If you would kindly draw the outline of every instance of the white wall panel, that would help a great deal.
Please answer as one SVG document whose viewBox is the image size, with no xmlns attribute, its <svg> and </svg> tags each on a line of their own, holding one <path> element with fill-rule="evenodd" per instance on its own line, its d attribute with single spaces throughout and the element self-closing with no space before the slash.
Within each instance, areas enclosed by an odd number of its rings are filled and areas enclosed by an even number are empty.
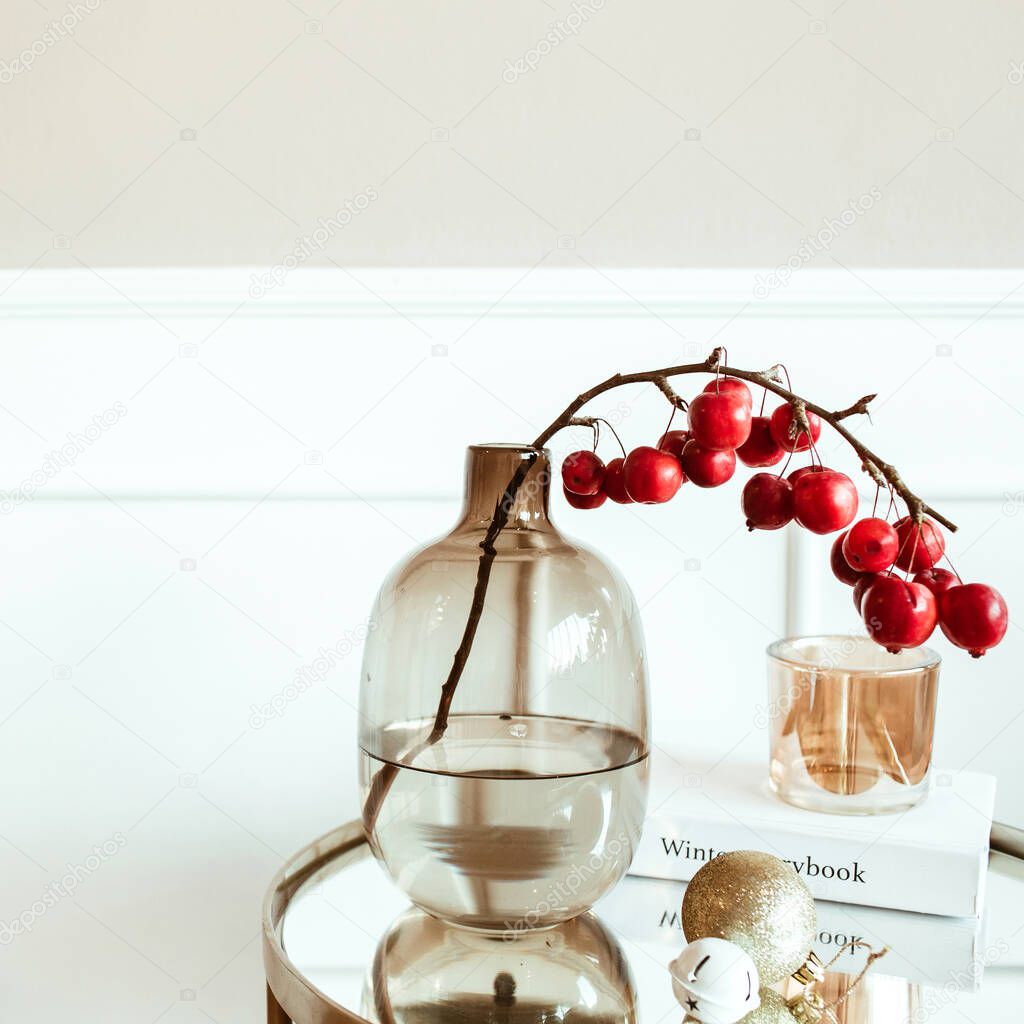
<svg viewBox="0 0 1024 1024">
<path fill-rule="evenodd" d="M 296 273 L 266 299 L 249 300 L 247 271 L 178 273 L 33 271 L 0 277 L 1 350 L 5 356 L 0 401 L 0 487 L 10 490 L 43 465 L 46 455 L 118 402 L 126 411 L 42 490 L 49 494 L 117 493 L 151 495 L 292 494 L 451 495 L 459 489 L 461 447 L 476 440 L 532 437 L 582 388 L 618 371 L 702 360 L 713 343 L 728 345 L 735 365 L 757 368 L 780 360 L 790 366 L 797 389 L 838 408 L 869 391 L 880 391 L 872 421 L 857 427 L 918 484 L 963 494 L 1024 485 L 998 440 L 1019 435 L 1024 362 L 1018 355 L 1015 325 L 1024 311 L 1021 275 L 1007 273 L 812 272 L 765 299 L 755 298 L 753 272 L 517 271 L 435 273 L 311 271 Z M 595 410 L 617 411 L 632 444 L 648 439 L 660 426 L 662 399 L 651 389 L 629 389 L 595 402 Z M 971 467 L 970 478 L 949 469 L 960 460 Z M 403 458 L 411 440 L 423 454 Z"/>
</svg>

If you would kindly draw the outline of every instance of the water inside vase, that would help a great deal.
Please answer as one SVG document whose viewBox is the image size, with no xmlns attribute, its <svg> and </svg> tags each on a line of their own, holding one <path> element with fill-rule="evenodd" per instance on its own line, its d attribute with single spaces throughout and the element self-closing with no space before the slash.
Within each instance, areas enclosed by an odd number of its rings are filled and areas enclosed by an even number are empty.
<svg viewBox="0 0 1024 1024">
<path fill-rule="evenodd" d="M 431 722 L 398 723 L 384 730 L 379 757 L 360 750 L 360 774 L 364 801 L 373 778 L 389 763 L 398 771 L 369 838 L 379 859 L 413 902 L 434 915 L 464 927 L 507 930 L 542 927 L 566 920 L 587 909 L 622 877 L 630 863 L 643 823 L 648 777 L 647 751 L 638 736 L 606 725 L 558 717 L 477 714 L 453 716 L 442 739 L 419 750 Z"/>
</svg>

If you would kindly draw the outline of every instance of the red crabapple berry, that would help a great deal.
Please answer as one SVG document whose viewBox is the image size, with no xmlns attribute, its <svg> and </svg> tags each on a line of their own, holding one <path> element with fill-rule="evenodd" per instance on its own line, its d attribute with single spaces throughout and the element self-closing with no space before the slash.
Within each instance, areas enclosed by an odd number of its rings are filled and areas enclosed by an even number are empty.
<svg viewBox="0 0 1024 1024">
<path fill-rule="evenodd" d="M 647 446 L 641 446 L 630 452 L 624 461 L 623 476 L 627 492 L 634 501 L 647 504 L 667 502 L 676 494 L 684 479 L 679 459 L 668 452 Z"/>
<path fill-rule="evenodd" d="M 718 376 L 704 387 L 703 391 L 709 393 L 733 393 L 739 395 L 744 401 L 748 409 L 752 409 L 753 399 L 748 386 L 741 379 L 725 376 Z"/>
<path fill-rule="evenodd" d="M 919 529 L 911 515 L 898 520 L 894 525 L 898 537 L 899 549 L 895 564 L 903 570 L 914 573 L 935 566 L 943 555 L 945 548 L 944 536 L 935 523 L 928 519 L 923 520 Z"/>
<path fill-rule="evenodd" d="M 859 499 L 854 483 L 843 473 L 831 469 L 807 474 L 799 478 L 794 486 L 795 518 L 800 525 L 816 534 L 825 534 L 840 530 L 849 525 L 856 515 Z"/>
<path fill-rule="evenodd" d="M 606 471 L 604 463 L 593 451 L 582 450 L 571 453 L 564 459 L 561 470 L 563 485 L 565 489 L 579 495 L 594 495 L 600 491 Z"/>
<path fill-rule="evenodd" d="M 751 422 L 751 431 L 747 440 L 735 452 L 743 463 L 750 467 L 769 467 L 777 464 L 785 457 L 785 451 L 774 439 L 771 434 L 769 418 L 764 416 L 754 416 Z"/>
<path fill-rule="evenodd" d="M 662 451 L 666 451 L 679 458 L 686 443 L 689 438 L 689 431 L 685 430 L 674 430 L 665 432 L 659 440 L 656 447 Z"/>
<path fill-rule="evenodd" d="M 790 437 L 790 431 L 794 422 L 792 407 L 788 404 L 784 404 L 775 409 L 770 418 L 770 427 L 773 438 L 783 449 L 789 452 L 803 451 L 810 448 L 812 442 L 817 443 L 821 433 L 821 419 L 811 411 L 805 410 L 811 433 L 810 441 L 805 430 L 800 432 L 796 437 Z"/>
<path fill-rule="evenodd" d="M 716 487 L 728 481 L 735 473 L 736 453 L 730 450 L 716 451 L 705 448 L 697 441 L 691 438 L 684 447 L 681 460 L 686 477 L 699 487 L 706 488 Z"/>
<path fill-rule="evenodd" d="M 717 392 L 706 390 L 694 398 L 688 410 L 689 435 L 705 448 L 718 451 L 734 450 L 742 445 L 749 438 L 752 418 L 750 404 L 738 392 L 725 390 Z"/>
<path fill-rule="evenodd" d="M 742 508 L 745 515 L 748 529 L 775 530 L 782 528 L 793 519 L 794 511 L 793 489 L 789 481 L 770 473 L 758 473 L 749 479 L 743 489 L 742 496 Z"/>
<path fill-rule="evenodd" d="M 972 657 L 978 658 L 1001 641 L 1006 633 L 1008 624 L 1008 612 L 1006 604 L 1000 593 L 988 585 L 974 583 L 952 587 L 941 594 L 938 601 L 942 633 L 956 646 L 969 651 Z"/>
<path fill-rule="evenodd" d="M 934 567 L 917 572 L 913 577 L 913 582 L 922 584 L 928 588 L 938 600 L 943 592 L 961 583 L 959 579 L 952 571 L 942 568 Z"/>
<path fill-rule="evenodd" d="M 848 533 L 844 532 L 838 535 L 833 542 L 830 553 L 830 563 L 833 574 L 841 582 L 851 587 L 856 585 L 865 574 L 851 567 L 843 554 L 843 543 Z"/>
<path fill-rule="evenodd" d="M 868 588 L 875 582 L 880 579 L 884 578 L 885 574 L 881 573 L 863 573 L 855 584 L 853 590 L 853 602 L 858 614 L 861 614 L 862 610 L 864 596 Z"/>
<path fill-rule="evenodd" d="M 566 499 L 570 506 L 577 509 L 592 509 L 600 507 L 606 501 L 607 497 L 604 491 L 599 491 L 594 494 L 585 495 L 574 493 L 563 486 L 563 492 Z"/>
<path fill-rule="evenodd" d="M 830 472 L 829 468 L 819 465 L 812 464 L 798 468 L 789 473 L 787 478 L 795 486 L 798 480 L 807 475 L 813 473 Z"/>
<path fill-rule="evenodd" d="M 899 548 L 899 540 L 895 530 L 885 519 L 870 517 L 855 522 L 847 533 L 843 546 L 843 555 L 851 567 L 862 572 L 878 572 L 889 568 L 895 561 Z"/>
<path fill-rule="evenodd" d="M 605 478 L 603 485 L 603 492 L 614 502 L 621 504 L 633 503 L 633 499 L 629 495 L 625 486 L 623 470 L 624 464 L 624 457 L 619 457 L 607 462 Z"/>
<path fill-rule="evenodd" d="M 884 575 L 871 584 L 864 595 L 862 605 L 862 614 L 866 628 L 874 640 L 893 654 L 905 648 L 916 647 L 925 642 L 933 631 L 938 619 L 938 611 L 935 598 L 929 589 L 921 584 L 909 583 L 895 576 Z"/>
</svg>

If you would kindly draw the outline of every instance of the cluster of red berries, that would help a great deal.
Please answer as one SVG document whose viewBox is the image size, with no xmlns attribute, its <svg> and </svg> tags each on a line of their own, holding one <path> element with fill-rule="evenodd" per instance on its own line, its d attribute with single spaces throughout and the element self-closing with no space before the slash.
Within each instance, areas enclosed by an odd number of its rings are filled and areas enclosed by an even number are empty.
<svg viewBox="0 0 1024 1024">
<path fill-rule="evenodd" d="M 957 573 L 937 566 L 945 551 L 945 540 L 939 527 L 927 518 L 919 524 L 909 515 L 891 524 L 879 517 L 863 518 L 835 539 L 831 552 L 832 573 L 842 582 L 853 587 L 853 603 L 862 616 L 870 636 L 892 653 L 924 643 L 938 625 L 949 641 L 977 658 L 1002 641 L 1008 626 L 1008 609 L 1000 593 L 992 587 L 981 583 L 963 584 Z M 908 578 L 904 579 L 894 574 L 894 569 L 902 569 Z"/>
<path fill-rule="evenodd" d="M 747 481 L 742 493 L 742 507 L 748 529 L 777 530 L 793 521 L 817 535 L 843 531 L 832 546 L 831 563 L 835 577 L 854 588 L 854 601 L 872 638 L 893 653 L 925 642 L 938 624 L 949 640 L 976 658 L 1000 642 L 1009 622 L 1005 602 L 995 589 L 983 584 L 963 584 L 954 573 L 936 566 L 946 547 L 939 526 L 927 519 L 919 525 L 909 515 L 893 524 L 873 516 L 854 523 L 860 498 L 849 476 L 821 465 L 820 461 L 787 474 L 758 472 Z M 749 388 L 741 379 L 716 376 L 688 406 L 688 430 L 668 430 L 654 446 L 642 446 L 605 464 L 595 451 L 578 450 L 563 460 L 562 475 L 565 496 L 572 508 L 597 509 L 609 498 L 620 504 L 668 502 L 687 480 L 702 488 L 717 487 L 733 477 L 738 459 L 750 468 L 774 467 L 789 454 L 813 449 L 821 434 L 822 420 L 806 409 L 806 430 L 797 426 L 792 405 L 783 403 L 768 416 L 752 414 L 753 402 Z M 905 580 L 893 574 L 896 568 L 914 576 Z"/>
</svg>

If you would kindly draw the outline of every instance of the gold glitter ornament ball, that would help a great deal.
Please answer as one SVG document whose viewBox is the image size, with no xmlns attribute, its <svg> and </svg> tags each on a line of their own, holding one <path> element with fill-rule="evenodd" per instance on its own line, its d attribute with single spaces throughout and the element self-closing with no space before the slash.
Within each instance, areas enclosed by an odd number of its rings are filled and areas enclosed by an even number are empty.
<svg viewBox="0 0 1024 1024">
<path fill-rule="evenodd" d="M 761 989 L 760 994 L 760 1006 L 742 1019 L 740 1024 L 796 1024 L 796 1019 L 788 1008 L 786 1001 L 779 993 L 771 989 Z"/>
<path fill-rule="evenodd" d="M 788 976 L 802 966 L 811 950 L 816 932 L 816 913 L 812 894 L 790 864 L 769 854 L 753 851 L 738 851 L 717 856 L 698 871 L 687 886 L 682 905 L 682 924 L 687 943 L 707 936 L 730 940 L 748 953 L 757 968 L 761 985 L 770 985 Z"/>
</svg>

